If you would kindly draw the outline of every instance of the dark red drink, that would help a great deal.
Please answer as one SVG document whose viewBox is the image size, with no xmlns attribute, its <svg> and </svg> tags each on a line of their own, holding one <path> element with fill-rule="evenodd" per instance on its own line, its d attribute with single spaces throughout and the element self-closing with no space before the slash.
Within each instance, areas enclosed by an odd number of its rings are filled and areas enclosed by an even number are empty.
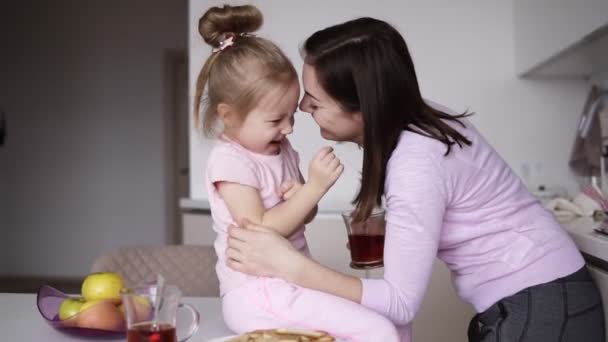
<svg viewBox="0 0 608 342">
<path fill-rule="evenodd" d="M 384 239 L 384 235 L 348 235 L 351 255 L 351 267 L 356 268 L 369 268 L 382 266 L 383 262 Z"/>
<path fill-rule="evenodd" d="M 127 342 L 177 342 L 176 332 L 175 327 L 165 323 L 160 323 L 156 325 L 151 322 L 146 322 L 142 323 L 138 323 L 129 328 L 127 332 Z"/>
</svg>

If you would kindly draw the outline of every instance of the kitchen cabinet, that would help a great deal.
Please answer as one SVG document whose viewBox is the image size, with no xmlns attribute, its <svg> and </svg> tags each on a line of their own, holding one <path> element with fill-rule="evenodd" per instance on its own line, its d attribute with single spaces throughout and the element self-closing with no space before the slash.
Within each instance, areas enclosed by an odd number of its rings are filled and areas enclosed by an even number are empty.
<svg viewBox="0 0 608 342">
<path fill-rule="evenodd" d="M 569 234 L 587 261 L 587 266 L 599 289 L 605 309 L 604 314 L 606 327 L 608 327 L 608 236 L 596 232 L 595 229 L 603 227 L 603 222 L 597 221 L 590 217 L 579 217 L 562 223 L 562 226 Z M 608 333 L 605 341 L 608 341 Z"/>
<path fill-rule="evenodd" d="M 515 0 L 514 5 L 514 30 L 516 71 L 519 76 L 547 76 L 588 77 L 608 71 L 608 0 Z"/>
<path fill-rule="evenodd" d="M 608 271 L 602 269 L 588 264 L 588 268 L 591 274 L 599 288 L 603 303 L 604 307 L 604 321 L 608 323 Z M 605 340 L 608 342 L 608 333 Z"/>
<path fill-rule="evenodd" d="M 191 245 L 212 245 L 215 238 L 215 233 L 212 228 L 212 219 L 208 203 L 207 201 L 201 201 L 186 199 L 180 199 L 180 206 L 182 213 L 182 244 Z"/>
</svg>

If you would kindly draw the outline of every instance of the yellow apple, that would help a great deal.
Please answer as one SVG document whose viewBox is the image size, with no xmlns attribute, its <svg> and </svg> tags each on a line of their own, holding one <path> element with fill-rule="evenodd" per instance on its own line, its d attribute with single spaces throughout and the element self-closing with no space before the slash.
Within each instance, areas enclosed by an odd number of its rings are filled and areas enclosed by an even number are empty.
<svg viewBox="0 0 608 342">
<path fill-rule="evenodd" d="M 109 300 L 95 300 L 91 301 L 88 301 L 82 306 L 78 315 L 77 324 L 80 327 L 106 330 L 113 331 L 119 331 L 123 329 L 125 323 L 123 315 L 114 303 Z"/>
<path fill-rule="evenodd" d="M 95 272 L 97 273 L 92 273 L 87 276 L 84 281 L 81 289 L 82 295 L 86 301 L 103 300 L 110 300 L 115 303 L 119 303 L 121 299 L 120 294 L 120 290 L 124 287 L 124 282 L 122 278 L 119 274 L 111 272 Z"/>
<path fill-rule="evenodd" d="M 59 319 L 63 321 L 68 319 L 72 317 L 78 313 L 85 302 L 82 298 L 68 297 L 61 302 L 59 307 L 58 312 Z"/>
</svg>

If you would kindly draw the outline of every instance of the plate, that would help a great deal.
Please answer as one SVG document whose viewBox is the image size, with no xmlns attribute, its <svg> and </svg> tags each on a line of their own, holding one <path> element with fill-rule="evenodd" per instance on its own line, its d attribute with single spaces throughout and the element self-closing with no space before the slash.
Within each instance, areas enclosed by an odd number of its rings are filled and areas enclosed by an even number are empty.
<svg viewBox="0 0 608 342">
<path fill-rule="evenodd" d="M 225 342 L 232 338 L 239 336 L 240 335 L 229 335 L 231 336 L 226 336 L 206 341 L 208 342 Z M 336 339 L 336 342 L 344 342 L 346 341 L 342 340 Z"/>
<path fill-rule="evenodd" d="M 223 342 L 228 341 L 226 340 L 239 336 L 237 335 L 230 335 L 232 336 L 228 336 L 217 338 L 216 338 L 212 340 L 206 341 L 209 342 Z"/>
<path fill-rule="evenodd" d="M 66 321 L 61 321 L 58 317 L 59 306 L 65 298 L 73 297 L 47 285 L 42 285 L 37 292 L 37 306 L 41 315 L 50 326 L 60 331 L 70 335 L 74 335 L 84 337 L 113 337 L 125 339 L 126 331 L 123 326 L 123 328 L 119 330 L 106 330 L 89 328 L 77 327 L 67 322 L 77 319 L 76 315 L 72 318 Z"/>
</svg>

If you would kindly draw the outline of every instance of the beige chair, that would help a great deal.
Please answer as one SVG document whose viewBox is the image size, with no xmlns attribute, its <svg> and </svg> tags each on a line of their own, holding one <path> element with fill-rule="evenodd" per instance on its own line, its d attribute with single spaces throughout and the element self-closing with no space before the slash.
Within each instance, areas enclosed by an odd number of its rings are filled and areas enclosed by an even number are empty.
<svg viewBox="0 0 608 342">
<path fill-rule="evenodd" d="M 119 274 L 125 279 L 125 285 L 130 287 L 154 282 L 159 272 L 164 278 L 166 283 L 178 286 L 182 292 L 183 296 L 219 296 L 219 284 L 215 269 L 217 258 L 213 246 L 191 245 L 166 245 L 164 246 L 142 246 L 124 247 L 102 253 L 96 258 L 91 269 L 92 272 L 111 271 Z"/>
</svg>

